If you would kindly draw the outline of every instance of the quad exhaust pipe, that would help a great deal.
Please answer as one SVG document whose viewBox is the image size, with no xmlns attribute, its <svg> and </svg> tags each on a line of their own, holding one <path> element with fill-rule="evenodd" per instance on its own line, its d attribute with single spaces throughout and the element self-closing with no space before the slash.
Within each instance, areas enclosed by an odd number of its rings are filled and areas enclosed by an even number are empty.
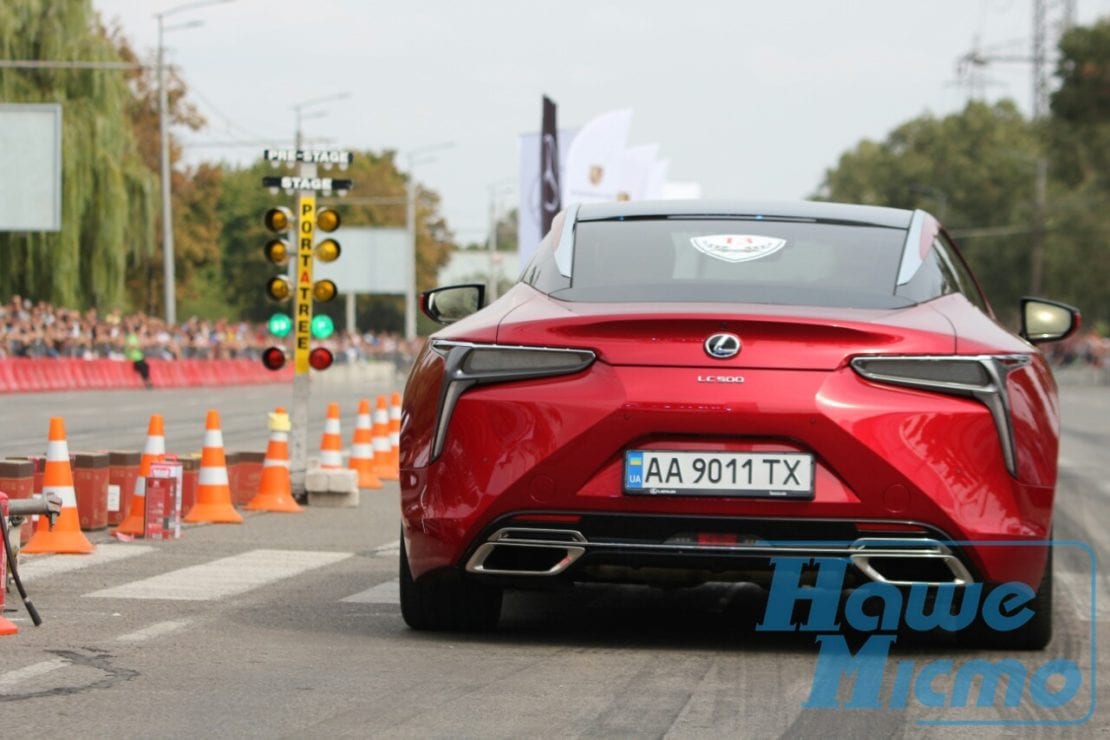
<svg viewBox="0 0 1110 740">
<path fill-rule="evenodd" d="M 476 549 L 465 565 L 466 572 L 489 575 L 546 577 L 562 574 L 591 548 L 609 551 L 648 551 L 660 554 L 688 554 L 692 553 L 763 557 L 794 555 L 809 557 L 827 556 L 846 557 L 868 580 L 895 585 L 964 585 L 974 582 L 974 578 L 960 559 L 943 542 L 929 538 L 861 538 L 845 545 L 827 545 L 808 543 L 776 545 L 764 543 L 729 544 L 592 542 L 577 530 L 509 527 L 498 530 Z"/>
</svg>

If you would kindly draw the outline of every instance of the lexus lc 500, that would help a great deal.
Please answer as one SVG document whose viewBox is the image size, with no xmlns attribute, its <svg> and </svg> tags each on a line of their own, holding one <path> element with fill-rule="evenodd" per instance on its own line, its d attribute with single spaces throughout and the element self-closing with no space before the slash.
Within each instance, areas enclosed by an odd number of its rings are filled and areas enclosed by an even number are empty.
<svg viewBox="0 0 1110 740">
<path fill-rule="evenodd" d="M 589 581 L 691 585 L 712 581 L 766 581 L 775 555 L 836 555 L 850 560 L 853 583 L 990 585 L 1018 581 L 1035 590 L 1036 617 L 1004 639 L 1012 647 L 1042 647 L 1051 634 L 1051 556 L 1044 542 L 1051 536 L 1059 428 L 1055 382 L 1037 343 L 1061 339 L 1076 330 L 1079 312 L 1063 304 L 1029 297 L 1013 308 L 1022 325 L 1016 334 L 1003 326 L 943 225 L 925 211 L 837 204 L 676 201 L 580 205 L 561 212 L 515 286 L 487 307 L 479 284 L 438 288 L 422 295 L 423 311 L 446 326 L 431 337 L 415 362 L 404 397 L 400 450 L 402 510 L 401 599 L 404 619 L 417 629 L 474 629 L 497 624 L 503 588 Z"/>
</svg>

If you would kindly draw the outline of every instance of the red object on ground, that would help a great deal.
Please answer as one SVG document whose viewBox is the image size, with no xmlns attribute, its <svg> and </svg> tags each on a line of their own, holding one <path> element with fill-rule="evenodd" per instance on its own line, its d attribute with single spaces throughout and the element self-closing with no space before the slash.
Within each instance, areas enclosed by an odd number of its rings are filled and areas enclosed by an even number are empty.
<svg viewBox="0 0 1110 740">
<path fill-rule="evenodd" d="M 182 509 L 180 497 L 180 490 L 183 480 L 183 466 L 179 460 L 168 460 L 152 463 L 150 467 L 150 477 L 171 480 L 174 484 L 165 494 L 163 529 L 163 539 L 177 539 L 181 536 Z"/>
<path fill-rule="evenodd" d="M 232 505 L 238 505 L 237 493 L 240 470 L 240 452 L 225 452 L 225 462 L 228 478 L 228 484 Z"/>
<path fill-rule="evenodd" d="M 164 519 L 166 508 L 167 495 L 172 495 L 175 484 L 175 480 L 168 478 L 162 478 L 146 477 L 145 484 L 144 539 L 157 541 L 164 539 Z"/>
<path fill-rule="evenodd" d="M 114 451 L 109 453 L 109 486 L 119 487 L 114 499 L 110 490 L 109 495 L 108 524 L 113 526 L 121 523 L 129 510 L 139 472 L 139 466 L 141 459 L 141 452 L 130 452 Z"/>
<path fill-rule="evenodd" d="M 237 506 L 246 506 L 257 493 L 259 489 L 265 457 L 265 453 L 244 451 L 233 454 L 237 460 L 237 471 L 233 479 L 232 496 L 233 504 Z"/>
<path fill-rule="evenodd" d="M 92 389 L 143 388 L 142 380 L 128 361 L 104 359 L 46 358 L 0 358 L 0 393 L 15 392 L 39 392 Z M 203 360 L 165 360 L 149 359 L 150 379 L 154 387 L 181 387 L 218 386 L 288 382 L 292 377 L 293 371 L 292 364 L 277 372 L 268 370 L 254 359 Z"/>
<path fill-rule="evenodd" d="M 0 535 L 0 636 L 17 634 L 18 630 L 16 625 L 4 617 L 4 605 L 7 580 L 6 569 L 6 550 L 8 543 Z M 8 512 L 8 496 L 4 491 L 0 491 L 0 517 L 6 517 Z"/>
<path fill-rule="evenodd" d="M 34 463 L 29 460 L 0 460 L 0 490 L 4 491 L 12 499 L 21 499 L 30 498 L 34 492 Z M 29 518 L 21 525 L 20 538 L 20 545 L 25 544 L 33 534 L 32 524 Z M 0 578 L 0 590 L 4 581 Z"/>
<path fill-rule="evenodd" d="M 81 529 L 86 531 L 103 529 L 108 526 L 108 488 L 110 476 L 109 454 L 105 452 L 97 453 L 75 453 L 73 460 L 73 477 L 79 520 Z"/>
</svg>

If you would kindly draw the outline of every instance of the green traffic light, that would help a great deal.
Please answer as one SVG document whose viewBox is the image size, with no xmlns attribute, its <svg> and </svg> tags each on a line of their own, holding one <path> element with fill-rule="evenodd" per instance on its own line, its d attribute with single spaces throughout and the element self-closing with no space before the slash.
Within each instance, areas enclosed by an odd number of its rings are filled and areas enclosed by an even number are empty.
<svg viewBox="0 0 1110 740">
<path fill-rule="evenodd" d="M 311 332 L 313 337 L 319 339 L 326 339 L 334 333 L 334 324 L 332 319 L 328 315 L 321 314 L 314 317 L 311 322 Z"/>
<path fill-rule="evenodd" d="M 270 333 L 274 336 L 280 338 L 286 337 L 292 331 L 292 321 L 289 316 L 281 313 L 275 313 L 269 318 L 267 326 Z"/>
</svg>

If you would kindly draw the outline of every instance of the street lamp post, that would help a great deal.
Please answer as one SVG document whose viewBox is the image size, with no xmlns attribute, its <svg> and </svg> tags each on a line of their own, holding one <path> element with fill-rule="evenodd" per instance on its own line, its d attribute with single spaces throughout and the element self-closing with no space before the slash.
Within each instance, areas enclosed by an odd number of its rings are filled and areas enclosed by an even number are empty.
<svg viewBox="0 0 1110 740">
<path fill-rule="evenodd" d="M 173 227 L 169 135 L 168 96 L 166 87 L 163 37 L 165 32 L 200 26 L 202 21 L 193 21 L 165 28 L 164 18 L 177 13 L 205 6 L 226 3 L 234 0 L 199 0 L 172 7 L 155 15 L 158 25 L 157 63 L 159 96 L 158 108 L 160 139 L 160 162 L 163 238 L 164 304 L 166 323 L 176 324 L 175 264 Z"/>
<path fill-rule="evenodd" d="M 514 190 L 514 184 L 510 181 L 492 184 L 488 186 L 490 198 L 490 234 L 488 243 L 489 257 L 489 279 L 487 293 L 487 301 L 491 302 L 498 299 L 500 273 L 498 256 L 497 252 L 498 246 L 498 233 L 497 235 L 499 213 L 498 204 L 498 197 Z"/>
<path fill-rule="evenodd" d="M 405 339 L 410 342 L 416 338 L 416 199 L 417 195 L 415 173 L 415 165 L 432 161 L 436 158 L 430 155 L 435 152 L 453 147 L 455 142 L 444 142 L 408 151 L 406 155 L 408 166 L 406 225 L 409 244 L 406 263 L 405 316 Z"/>
<path fill-rule="evenodd" d="M 330 102 L 346 99 L 352 94 L 348 91 L 338 93 L 326 95 L 302 101 L 291 106 L 295 115 L 295 135 L 294 139 L 295 149 L 301 149 L 303 145 L 303 135 L 302 122 L 307 119 L 325 116 L 325 111 L 315 111 L 305 115 L 303 111 L 307 108 L 312 108 Z"/>
</svg>

